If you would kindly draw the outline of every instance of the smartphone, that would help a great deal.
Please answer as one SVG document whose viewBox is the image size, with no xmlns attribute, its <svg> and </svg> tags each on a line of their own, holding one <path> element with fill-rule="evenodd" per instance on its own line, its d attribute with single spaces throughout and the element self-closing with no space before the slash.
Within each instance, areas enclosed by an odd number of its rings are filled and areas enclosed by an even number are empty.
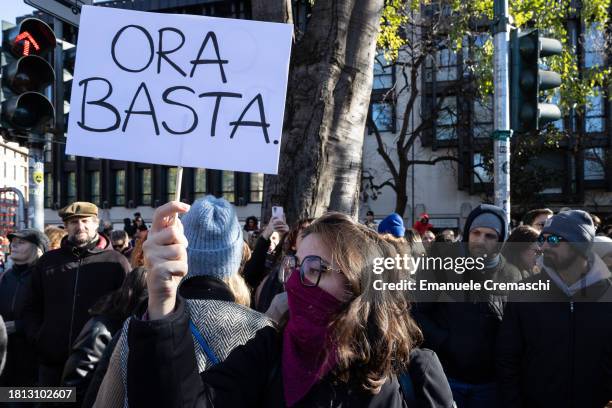
<svg viewBox="0 0 612 408">
<path fill-rule="evenodd" d="M 284 211 L 282 206 L 273 206 L 272 209 L 272 217 L 277 217 L 275 218 L 283 219 L 284 217 Z"/>
</svg>

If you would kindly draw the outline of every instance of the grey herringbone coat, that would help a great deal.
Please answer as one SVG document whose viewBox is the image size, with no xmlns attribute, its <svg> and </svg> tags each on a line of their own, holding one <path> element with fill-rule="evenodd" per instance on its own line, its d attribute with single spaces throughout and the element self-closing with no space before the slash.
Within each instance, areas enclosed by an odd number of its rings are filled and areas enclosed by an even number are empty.
<svg viewBox="0 0 612 408">
<path fill-rule="evenodd" d="M 273 326 L 272 321 L 262 314 L 244 306 L 236 304 L 233 300 L 233 296 L 225 284 L 216 278 L 202 276 L 197 278 L 198 289 L 195 294 L 200 299 L 185 299 L 187 311 L 191 320 L 198 329 L 217 358 L 222 362 L 234 348 L 245 343 L 254 337 L 257 331 L 267 326 Z M 127 394 L 127 377 L 129 348 L 128 346 L 129 324 L 132 317 L 124 322 L 121 335 L 110 361 L 109 367 L 98 393 L 94 407 L 113 408 L 122 408 L 128 407 Z M 213 364 L 201 349 L 196 339 L 193 338 L 199 372 L 204 371 Z"/>
</svg>

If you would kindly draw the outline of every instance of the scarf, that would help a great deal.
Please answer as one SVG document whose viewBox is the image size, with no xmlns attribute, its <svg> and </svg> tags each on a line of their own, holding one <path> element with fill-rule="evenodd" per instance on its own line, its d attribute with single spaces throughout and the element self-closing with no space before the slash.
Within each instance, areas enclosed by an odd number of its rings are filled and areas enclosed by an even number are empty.
<svg viewBox="0 0 612 408">
<path fill-rule="evenodd" d="M 286 284 L 286 290 L 288 295 L 289 319 L 283 334 L 282 369 L 285 400 L 288 406 L 293 406 L 305 396 L 315 384 L 329 372 L 336 365 L 336 350 L 329 338 L 331 333 L 329 325 L 332 319 L 340 310 L 343 303 L 319 287 L 306 287 L 300 281 L 300 273 L 292 273 Z"/>
</svg>

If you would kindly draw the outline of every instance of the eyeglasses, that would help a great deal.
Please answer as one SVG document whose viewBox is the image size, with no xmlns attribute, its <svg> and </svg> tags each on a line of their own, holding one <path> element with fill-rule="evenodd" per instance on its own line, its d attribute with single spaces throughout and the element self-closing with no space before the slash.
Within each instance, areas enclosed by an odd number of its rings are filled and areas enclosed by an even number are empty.
<svg viewBox="0 0 612 408">
<path fill-rule="evenodd" d="M 549 243 L 552 247 L 557 246 L 562 242 L 566 242 L 567 240 L 562 237 L 557 235 L 552 234 L 547 236 L 541 235 L 538 237 L 538 241 L 541 245 L 545 242 Z"/>
<path fill-rule="evenodd" d="M 319 285 L 322 273 L 330 271 L 339 273 L 341 270 L 331 268 L 321 257 L 313 255 L 305 257 L 300 264 L 295 255 L 288 255 L 283 258 L 281 265 L 281 270 L 282 274 L 281 278 L 283 283 L 287 282 L 287 281 L 293 272 L 299 269 L 301 283 L 305 286 L 310 287 L 315 287 Z"/>
</svg>

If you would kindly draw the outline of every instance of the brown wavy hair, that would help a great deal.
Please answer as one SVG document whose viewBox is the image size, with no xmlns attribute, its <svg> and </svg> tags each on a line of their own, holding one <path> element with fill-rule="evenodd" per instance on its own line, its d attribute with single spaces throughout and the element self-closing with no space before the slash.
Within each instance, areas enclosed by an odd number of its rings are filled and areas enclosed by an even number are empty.
<svg viewBox="0 0 612 408">
<path fill-rule="evenodd" d="M 398 282 L 403 279 L 407 279 L 407 273 L 398 269 L 385 270 L 384 274 L 378 275 L 373 273 L 375 258 L 394 257 L 398 253 L 393 245 L 387 242 L 374 231 L 354 221 L 346 215 L 332 212 L 320 217 L 304 231 L 303 237 L 313 234 L 317 235 L 325 246 L 331 249 L 332 261 L 347 279 L 351 299 L 330 324 L 332 331 L 331 344 L 335 344 L 337 349 L 337 365 L 334 373 L 340 381 L 360 384 L 364 390 L 377 394 L 389 377 L 404 369 L 408 365 L 410 351 L 422 341 L 422 333 L 410 315 L 410 305 L 403 291 L 376 291 L 373 286 L 375 280 L 380 279 L 386 282 Z"/>
</svg>

